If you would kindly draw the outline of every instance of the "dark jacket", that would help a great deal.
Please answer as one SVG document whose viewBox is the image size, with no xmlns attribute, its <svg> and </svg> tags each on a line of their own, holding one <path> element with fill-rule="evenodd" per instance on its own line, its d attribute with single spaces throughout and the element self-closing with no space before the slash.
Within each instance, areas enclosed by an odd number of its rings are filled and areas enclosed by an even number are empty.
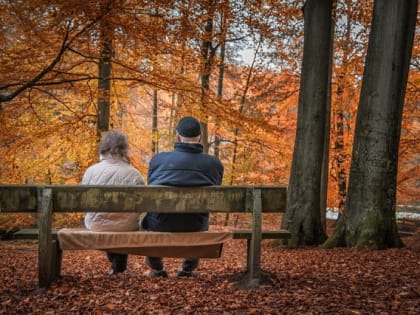
<svg viewBox="0 0 420 315">
<path fill-rule="evenodd" d="M 168 152 L 163 152 L 156 155 L 150 160 L 148 175 L 148 185 L 155 185 L 182 186 L 202 186 L 221 185 L 224 171 L 223 166 L 219 160 L 215 157 L 204 153 L 202 144 L 192 144 L 176 142 L 174 151 Z M 202 231 L 207 230 L 209 225 L 208 214 L 177 214 L 155 213 L 148 213 L 142 222 L 142 228 L 154 231 L 183 232 Z"/>
</svg>

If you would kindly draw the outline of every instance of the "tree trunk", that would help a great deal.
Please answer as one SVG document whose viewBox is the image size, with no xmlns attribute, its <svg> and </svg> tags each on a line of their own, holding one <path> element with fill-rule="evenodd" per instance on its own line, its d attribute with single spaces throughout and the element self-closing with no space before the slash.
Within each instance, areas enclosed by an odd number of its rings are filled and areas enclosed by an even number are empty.
<svg viewBox="0 0 420 315">
<path fill-rule="evenodd" d="M 206 105 L 209 92 L 210 84 L 210 76 L 213 65 L 214 58 L 216 50 L 212 45 L 213 31 L 213 21 L 215 10 L 214 0 L 210 0 L 209 2 L 207 18 L 204 28 L 204 36 L 201 47 L 201 56 L 202 60 L 201 73 L 201 109 L 205 116 L 207 116 L 206 112 L 207 110 L 207 105 Z M 204 152 L 208 153 L 209 148 L 208 137 L 208 128 L 207 121 L 201 120 L 202 136 L 202 143 L 204 148 Z"/>
<path fill-rule="evenodd" d="M 223 27 L 226 23 L 222 23 L 222 31 L 224 35 L 223 41 L 221 44 L 220 57 L 219 72 L 217 90 L 217 96 L 219 101 L 222 101 L 223 93 L 223 84 L 225 65 L 225 51 L 226 47 L 225 42 L 225 37 L 226 31 Z M 218 159 L 220 156 L 220 119 L 217 115 L 215 118 L 215 123 L 214 146 L 214 154 Z M 225 215 L 225 221 L 224 226 L 228 225 L 230 215 L 227 212 Z M 223 22 L 225 21 L 223 15 Z"/>
<path fill-rule="evenodd" d="M 153 154 L 157 154 L 159 150 L 158 149 L 158 117 L 157 119 L 158 111 L 158 94 L 157 90 L 153 90 L 153 108 L 152 127 L 152 150 Z"/>
<path fill-rule="evenodd" d="M 318 0 L 309 0 L 305 2 L 304 13 L 304 47 L 298 111 L 298 121 L 288 193 L 287 209 L 282 221 L 282 228 L 288 229 L 292 235 L 289 245 L 293 247 L 299 245 L 316 245 L 322 243 L 326 238 L 325 230 L 321 224 L 320 205 L 322 169 L 327 109 L 328 85 L 331 37 L 331 25 L 332 1 Z"/>
<path fill-rule="evenodd" d="M 321 224 L 323 229 L 326 230 L 326 215 L 327 201 L 328 189 L 329 167 L 330 140 L 331 120 L 331 97 L 332 93 L 331 88 L 333 61 L 334 41 L 333 41 L 335 29 L 336 10 L 337 0 L 333 0 L 333 6 L 331 18 L 331 26 L 330 33 L 331 31 L 330 44 L 329 66 L 328 77 L 328 87 L 326 109 L 326 116 L 324 136 L 324 150 L 323 155 L 321 176 L 320 207 Z"/>
<path fill-rule="evenodd" d="M 346 0 L 345 4 L 347 8 L 345 12 L 346 24 L 346 35 L 345 46 L 342 52 L 342 71 L 337 75 L 341 78 L 337 82 L 337 87 L 336 92 L 337 98 L 334 113 L 334 133 L 335 139 L 333 149 L 334 153 L 332 159 L 333 168 L 336 170 L 337 192 L 336 201 L 337 199 L 338 213 L 339 217 L 343 213 L 347 194 L 347 182 L 348 172 L 346 166 L 350 159 L 350 155 L 347 154 L 345 139 L 345 130 L 350 129 L 345 120 L 345 114 L 350 111 L 349 96 L 343 92 L 347 89 L 344 77 L 351 70 L 349 66 L 350 56 L 352 50 L 351 43 L 353 18 L 352 15 L 351 0 Z"/>
<path fill-rule="evenodd" d="M 403 105 L 416 23 L 416 15 L 418 0 L 374 0 L 372 24 L 357 116 L 347 198 L 344 212 L 339 221 L 333 234 L 323 246 L 327 248 L 338 246 L 379 249 L 403 246 L 398 233 L 395 215 L 396 191 L 396 183 L 398 164 L 398 151 L 400 135 Z"/>
<path fill-rule="evenodd" d="M 337 177 L 338 193 L 337 197 L 338 203 L 338 210 L 339 214 L 343 213 L 346 199 L 347 189 L 347 175 L 345 167 L 345 162 L 346 158 L 344 140 L 344 114 L 342 108 L 338 108 L 335 116 L 336 120 L 335 129 L 335 139 L 334 148 L 336 153 L 333 161 L 337 172 Z M 340 107 L 342 107 L 342 103 L 340 103 Z"/>
<path fill-rule="evenodd" d="M 217 97 L 219 101 L 222 101 L 223 95 L 223 85 L 225 65 L 226 39 L 227 27 L 227 20 L 225 14 L 221 13 L 222 14 L 221 21 L 221 26 L 222 40 L 220 46 L 220 62 L 218 67 L 219 71 L 217 89 Z M 217 115 L 215 118 L 215 124 L 214 147 L 214 155 L 219 158 L 220 148 L 220 119 Z"/>
<path fill-rule="evenodd" d="M 112 42 L 113 32 L 112 27 L 108 21 L 106 14 L 109 10 L 111 3 L 110 1 L 101 1 L 101 8 L 103 17 L 100 23 L 100 45 L 101 49 L 98 70 L 98 110 L 97 114 L 98 118 L 97 131 L 98 139 L 100 139 L 102 133 L 109 130 L 110 108 L 110 79 L 112 67 L 111 61 L 112 55 Z"/>
</svg>

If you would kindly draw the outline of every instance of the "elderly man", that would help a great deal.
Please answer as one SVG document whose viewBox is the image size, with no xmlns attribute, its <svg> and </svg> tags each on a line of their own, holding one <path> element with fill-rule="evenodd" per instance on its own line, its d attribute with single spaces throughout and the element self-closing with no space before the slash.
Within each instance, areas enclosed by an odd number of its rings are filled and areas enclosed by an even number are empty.
<svg viewBox="0 0 420 315">
<path fill-rule="evenodd" d="M 150 161 L 148 175 L 148 185 L 185 186 L 200 186 L 221 185 L 222 181 L 224 168 L 219 159 L 203 152 L 203 147 L 200 142 L 202 137 L 201 128 L 199 121 L 193 117 L 188 116 L 181 119 L 176 128 L 177 141 L 174 145 L 174 150 L 170 152 L 162 152 L 154 156 Z M 185 232 L 204 231 L 208 230 L 209 224 L 209 219 L 208 214 L 191 213 L 181 214 L 157 213 L 148 213 L 142 222 L 142 228 L 148 230 L 166 232 Z M 160 257 L 146 257 L 146 263 L 152 270 L 150 274 L 151 277 L 168 277 L 167 273 L 164 268 L 162 258 Z M 197 273 L 194 270 L 198 267 L 199 259 L 185 258 L 182 264 L 182 268 L 178 273 L 178 277 L 196 277 Z"/>
</svg>

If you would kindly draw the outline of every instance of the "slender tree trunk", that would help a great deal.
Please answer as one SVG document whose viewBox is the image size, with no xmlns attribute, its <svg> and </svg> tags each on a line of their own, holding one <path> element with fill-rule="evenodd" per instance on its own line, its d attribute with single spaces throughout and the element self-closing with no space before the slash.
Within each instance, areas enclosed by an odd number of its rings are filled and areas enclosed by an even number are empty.
<svg viewBox="0 0 420 315">
<path fill-rule="evenodd" d="M 327 113 L 328 79 L 330 57 L 332 1 L 320 0 L 309 0 L 305 2 L 304 13 L 304 47 L 298 111 L 298 121 L 288 193 L 287 209 L 282 221 L 282 227 L 289 230 L 292 235 L 289 246 L 304 245 L 317 245 L 326 240 L 326 234 L 321 222 L 320 198 L 321 194 L 321 177 L 324 149 L 325 130 Z"/>
<path fill-rule="evenodd" d="M 336 153 L 333 162 L 335 163 L 335 167 L 337 171 L 337 175 L 338 195 L 337 197 L 339 214 L 343 213 L 346 199 L 347 189 L 347 174 L 345 166 L 345 162 L 346 158 L 344 140 L 344 115 L 343 110 L 339 108 L 335 116 L 336 120 L 335 127 L 335 139 L 334 148 Z"/>
<path fill-rule="evenodd" d="M 333 0 L 333 6 L 331 18 L 331 26 L 330 49 L 329 63 L 328 80 L 328 86 L 327 101 L 325 129 L 324 138 L 324 148 L 322 164 L 321 179 L 321 186 L 320 207 L 321 223 L 324 230 L 326 231 L 326 219 L 327 197 L 328 189 L 329 167 L 330 138 L 331 120 L 331 84 L 332 78 L 334 42 L 333 40 L 334 36 L 335 26 L 336 10 L 337 0 Z"/>
<path fill-rule="evenodd" d="M 185 98 L 184 93 L 182 89 L 176 92 L 175 102 L 176 106 L 174 106 L 171 112 L 170 122 L 169 127 L 169 133 L 172 132 L 175 139 L 175 132 L 176 125 L 181 117 L 180 116 L 182 109 L 184 105 Z M 186 60 L 186 56 L 188 49 L 187 50 L 188 45 L 188 41 L 187 36 L 181 36 L 179 44 L 181 53 L 180 63 L 180 74 L 182 75 L 186 72 L 185 70 L 188 66 Z M 190 26 L 188 16 L 188 12 L 190 11 L 192 3 L 188 1 L 188 7 L 180 12 L 181 16 L 180 20 L 181 32 L 183 34 L 188 34 L 188 30 Z"/>
<path fill-rule="evenodd" d="M 221 45 L 220 55 L 219 74 L 218 78 L 217 95 L 220 102 L 223 96 L 223 85 L 225 61 L 225 50 L 226 46 L 225 43 L 225 39 L 226 30 L 224 30 L 223 25 L 226 23 L 222 23 L 222 31 L 224 35 L 223 41 Z M 214 154 L 218 159 L 220 156 L 220 123 L 219 118 L 220 117 L 216 116 L 215 126 L 214 145 Z M 229 221 L 230 215 L 229 213 L 225 213 L 225 219 L 224 226 L 227 226 Z"/>
<path fill-rule="evenodd" d="M 177 91 L 175 95 L 173 97 L 173 104 L 170 116 L 170 119 L 168 129 L 168 131 L 169 135 L 172 131 L 175 138 L 175 129 L 178 122 L 178 120 L 182 117 L 179 117 L 184 103 L 184 95 L 182 89 L 181 91 Z M 184 75 L 184 66 L 181 66 L 180 73 Z M 170 141 L 171 144 L 174 141 Z"/>
<path fill-rule="evenodd" d="M 153 108 L 152 127 L 152 150 L 153 154 L 157 154 L 158 152 L 158 121 L 157 117 L 158 113 L 158 94 L 157 90 L 153 90 Z"/>
<path fill-rule="evenodd" d="M 214 1 L 210 0 L 208 8 L 209 8 L 207 16 L 208 15 L 204 28 L 204 37 L 202 42 L 201 51 L 202 64 L 201 71 L 201 110 L 207 118 L 206 110 L 207 112 L 207 104 L 210 85 L 210 77 L 216 50 L 212 47 L 213 29 L 213 22 L 215 10 Z M 209 148 L 208 137 L 208 128 L 207 121 L 201 120 L 202 134 L 202 143 L 204 148 L 204 152 L 208 152 Z"/>
<path fill-rule="evenodd" d="M 398 164 L 398 151 L 401 127 L 402 111 L 408 75 L 409 65 L 416 23 L 418 0 L 374 0 L 372 24 L 357 116 L 347 198 L 344 212 L 339 221 L 333 234 L 323 246 L 327 248 L 338 246 L 353 246 L 359 248 L 380 249 L 403 246 L 398 233 L 395 215 L 396 193 L 396 184 Z"/>
<path fill-rule="evenodd" d="M 220 102 L 223 96 L 223 85 L 225 65 L 225 52 L 226 46 L 225 42 L 226 38 L 226 24 L 225 14 L 222 17 L 222 22 L 221 31 L 223 35 L 222 40 L 220 47 L 220 55 L 219 72 L 217 90 L 217 97 Z M 218 116 L 216 116 L 215 119 L 214 152 L 214 155 L 219 158 L 220 140 L 220 120 Z"/>
<path fill-rule="evenodd" d="M 338 212 L 339 216 L 343 213 L 347 194 L 347 183 L 348 171 L 346 166 L 350 156 L 347 154 L 345 140 L 345 129 L 348 129 L 345 119 L 345 113 L 349 111 L 349 98 L 344 94 L 345 88 L 346 90 L 345 80 L 337 80 L 337 88 L 336 92 L 337 96 L 337 101 L 334 112 L 334 133 L 335 137 L 334 146 L 334 155 L 332 159 L 332 162 L 336 171 L 337 189 Z M 345 41 L 346 45 L 342 52 L 342 68 L 341 73 L 346 74 L 348 70 L 349 56 L 351 41 L 352 32 L 351 1 L 353 0 L 346 0 L 346 8 L 347 6 L 346 15 L 346 39 Z"/>
<path fill-rule="evenodd" d="M 107 0 L 103 0 L 101 3 L 101 8 L 103 17 L 100 23 L 100 45 L 101 49 L 98 70 L 98 112 L 97 135 L 99 140 L 102 133 L 109 130 L 110 108 L 110 79 L 112 67 L 111 61 L 112 55 L 112 46 L 113 30 L 107 18 L 106 14 L 110 9 L 111 1 Z"/>
</svg>

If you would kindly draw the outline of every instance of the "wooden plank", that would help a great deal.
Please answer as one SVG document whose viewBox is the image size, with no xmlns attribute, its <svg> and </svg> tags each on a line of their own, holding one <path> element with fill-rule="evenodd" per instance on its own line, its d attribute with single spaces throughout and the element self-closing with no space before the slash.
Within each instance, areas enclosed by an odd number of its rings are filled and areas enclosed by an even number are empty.
<svg viewBox="0 0 420 315">
<path fill-rule="evenodd" d="M 225 212 L 230 210 L 237 211 L 245 211 L 250 209 L 244 209 L 246 198 L 246 190 L 242 188 L 220 189 L 204 187 L 199 188 L 183 187 L 147 186 L 64 186 L 60 187 L 54 186 L 54 211 L 60 212 L 75 211 L 83 212 L 88 211 L 114 212 L 118 211 L 125 212 L 175 212 L 179 213 L 215 211 Z"/>
<path fill-rule="evenodd" d="M 179 213 L 222 212 L 251 212 L 252 206 L 249 196 L 249 192 L 253 187 L 227 186 L 188 187 L 150 186 L 108 186 L 54 185 L 53 190 L 53 204 L 54 212 L 99 212 L 173 212 Z M 286 187 L 261 187 L 263 212 L 284 212 L 286 201 Z"/>
<path fill-rule="evenodd" d="M 243 186 L 180 187 L 156 186 L 98 186 L 64 185 L 45 186 L 53 189 L 53 212 L 84 212 L 93 211 L 113 212 L 118 211 L 141 212 L 147 211 L 152 212 L 200 212 L 204 211 L 213 212 L 251 212 L 252 207 L 250 193 L 253 187 Z M 37 189 L 41 186 L 19 185 L 0 185 L 0 212 L 37 212 Z M 261 190 L 262 212 L 284 212 L 286 207 L 286 187 L 258 186 Z"/>
<path fill-rule="evenodd" d="M 32 228 L 28 229 L 22 229 L 18 231 L 13 234 L 13 239 L 26 239 L 30 240 L 31 239 L 38 240 L 39 234 L 39 230 L 36 228 Z M 58 229 L 55 229 L 51 231 L 53 241 L 57 239 L 57 233 Z"/>
<path fill-rule="evenodd" d="M 262 230 L 262 239 L 286 239 L 290 238 L 291 234 L 288 230 Z M 38 239 L 39 230 L 35 228 L 29 229 L 22 229 L 18 231 L 13 234 L 13 239 Z M 251 239 L 252 235 L 252 230 L 232 230 L 233 239 Z M 52 240 L 57 239 L 57 235 L 58 229 L 52 229 Z"/>
<path fill-rule="evenodd" d="M 262 230 L 262 239 L 287 239 L 291 237 L 291 233 L 286 230 L 280 230 L 274 231 Z M 38 239 L 39 231 L 35 228 L 31 229 L 23 229 L 18 231 L 13 234 L 13 239 Z M 236 230 L 232 231 L 233 239 L 251 239 L 252 235 L 252 230 Z M 52 240 L 57 239 L 57 230 L 52 230 Z"/>
<path fill-rule="evenodd" d="M 287 239 L 291 237 L 291 233 L 289 231 L 285 230 L 271 231 L 263 230 L 261 235 L 262 239 Z M 233 239 L 251 239 L 252 235 L 252 231 L 250 230 L 236 230 L 232 232 L 233 234 Z"/>
<path fill-rule="evenodd" d="M 0 185 L 0 212 L 37 212 L 37 186 L 21 185 Z"/>
<path fill-rule="evenodd" d="M 262 212 L 283 213 L 286 211 L 287 199 L 287 187 L 275 186 L 255 186 L 254 189 L 261 189 L 261 206 Z"/>
</svg>

